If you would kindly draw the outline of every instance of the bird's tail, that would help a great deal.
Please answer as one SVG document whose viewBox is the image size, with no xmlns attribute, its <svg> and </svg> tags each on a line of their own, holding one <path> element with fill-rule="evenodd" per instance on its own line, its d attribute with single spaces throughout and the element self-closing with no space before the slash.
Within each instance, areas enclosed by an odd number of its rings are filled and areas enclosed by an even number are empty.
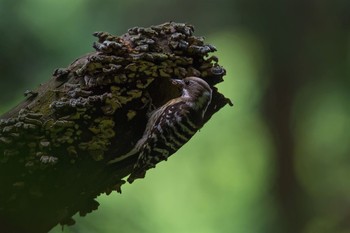
<svg viewBox="0 0 350 233">
<path fill-rule="evenodd" d="M 117 157 L 118 158 L 113 159 L 108 162 L 108 164 L 113 164 L 121 161 L 138 153 L 138 149 L 134 147 L 132 150 L 125 154 Z"/>
</svg>

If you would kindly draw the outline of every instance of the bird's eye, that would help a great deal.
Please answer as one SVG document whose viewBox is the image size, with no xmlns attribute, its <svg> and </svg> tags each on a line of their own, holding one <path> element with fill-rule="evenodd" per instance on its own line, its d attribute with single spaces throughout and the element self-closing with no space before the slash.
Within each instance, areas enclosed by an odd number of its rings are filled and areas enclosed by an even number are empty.
<svg viewBox="0 0 350 233">
<path fill-rule="evenodd" d="M 185 80 L 184 82 L 187 86 L 188 84 L 189 86 L 190 82 L 189 80 Z"/>
</svg>

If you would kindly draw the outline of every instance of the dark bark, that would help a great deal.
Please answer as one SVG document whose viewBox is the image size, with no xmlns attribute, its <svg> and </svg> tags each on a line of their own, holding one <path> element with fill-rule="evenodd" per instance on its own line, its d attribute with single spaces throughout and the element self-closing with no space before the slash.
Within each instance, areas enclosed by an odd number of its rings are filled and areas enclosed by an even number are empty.
<svg viewBox="0 0 350 233">
<path fill-rule="evenodd" d="M 57 69 L 49 81 L 41 85 L 35 90 L 26 93 L 26 100 L 0 118 L 0 220 L 1 232 L 8 233 L 26 232 L 31 233 L 47 232 L 58 223 L 73 224 L 72 216 L 79 211 L 82 216 L 98 208 L 98 204 L 94 199 L 101 193 L 109 193 L 114 190 L 120 191 L 120 187 L 125 182 L 121 179 L 130 173 L 136 158 L 132 157 L 112 166 L 107 164 L 109 160 L 126 153 L 141 136 L 147 121 L 147 114 L 151 109 L 151 104 L 158 107 L 179 94 L 169 82 L 170 78 L 183 78 L 187 76 L 200 76 L 212 86 L 221 81 L 226 71 L 217 62 L 217 57 L 205 57 L 208 53 L 216 51 L 214 47 L 204 44 L 203 39 L 193 36 L 193 27 L 185 24 L 168 23 L 148 28 L 133 28 L 120 38 L 106 33 L 94 33 L 98 40 L 94 45 L 96 51 L 79 58 L 66 68 Z M 213 100 L 207 112 L 204 124 L 216 112 L 225 105 L 230 102 L 214 88 Z"/>
</svg>

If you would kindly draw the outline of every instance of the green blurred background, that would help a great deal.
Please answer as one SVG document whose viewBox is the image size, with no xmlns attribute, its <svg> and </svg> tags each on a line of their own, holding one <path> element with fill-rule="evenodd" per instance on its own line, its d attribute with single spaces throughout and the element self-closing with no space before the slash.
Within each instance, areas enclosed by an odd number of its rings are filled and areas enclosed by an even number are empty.
<svg viewBox="0 0 350 233">
<path fill-rule="evenodd" d="M 205 36 L 207 42 L 216 46 L 218 50 L 216 54 L 227 71 L 226 81 L 218 86 L 219 90 L 234 101 L 235 107 L 226 107 L 216 114 L 204 128 L 169 161 L 148 172 L 147 178 L 123 187 L 123 194 L 102 195 L 97 199 L 101 204 L 98 210 L 83 218 L 76 215 L 77 225 L 64 228 L 64 233 L 122 232 L 165 233 L 269 233 L 274 232 L 289 233 L 350 233 L 350 146 L 349 142 L 350 120 L 350 0 L 251 0 L 179 1 L 159 0 L 131 0 L 125 1 L 99 0 L 62 0 L 58 1 L 42 0 L 0 0 L 0 26 L 1 34 L 0 71 L 0 112 L 5 112 L 22 99 L 24 91 L 35 87 L 49 79 L 53 70 L 58 67 L 65 67 L 77 57 L 93 50 L 91 46 L 94 39 L 91 34 L 96 31 L 107 31 L 121 36 L 130 27 L 160 24 L 167 21 L 186 22 L 194 24 L 197 36 Z M 49 233 L 61 233 L 61 227 L 57 227 Z"/>
</svg>

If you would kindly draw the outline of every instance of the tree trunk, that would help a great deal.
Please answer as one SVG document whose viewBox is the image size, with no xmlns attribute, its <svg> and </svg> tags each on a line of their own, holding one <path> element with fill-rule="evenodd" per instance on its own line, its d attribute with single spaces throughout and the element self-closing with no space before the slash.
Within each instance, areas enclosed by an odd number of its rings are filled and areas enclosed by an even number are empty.
<svg viewBox="0 0 350 233">
<path fill-rule="evenodd" d="M 217 57 L 206 58 L 207 54 L 216 50 L 213 46 L 204 44 L 202 38 L 193 36 L 193 27 L 185 24 L 167 23 L 149 28 L 133 28 L 120 37 L 101 32 L 93 34 L 99 39 L 94 45 L 96 51 L 79 58 L 66 68 L 57 69 L 49 81 L 39 86 L 36 90 L 25 93 L 26 99 L 12 110 L 0 117 L 0 219 L 1 233 L 38 233 L 47 232 L 57 224 L 74 224 L 72 217 L 78 211 L 82 216 L 98 208 L 99 203 L 94 200 L 101 193 L 109 193 L 114 190 L 121 191 L 122 179 L 130 173 L 137 158 L 131 157 L 113 165 L 108 165 L 108 161 L 128 152 L 142 135 L 147 121 L 147 113 L 180 94 L 170 83 L 171 78 L 183 78 L 189 76 L 198 76 L 206 80 L 213 88 L 213 99 L 206 114 L 204 123 L 216 112 L 225 105 L 230 102 L 212 86 L 221 81 L 226 71 L 217 62 Z"/>
</svg>

